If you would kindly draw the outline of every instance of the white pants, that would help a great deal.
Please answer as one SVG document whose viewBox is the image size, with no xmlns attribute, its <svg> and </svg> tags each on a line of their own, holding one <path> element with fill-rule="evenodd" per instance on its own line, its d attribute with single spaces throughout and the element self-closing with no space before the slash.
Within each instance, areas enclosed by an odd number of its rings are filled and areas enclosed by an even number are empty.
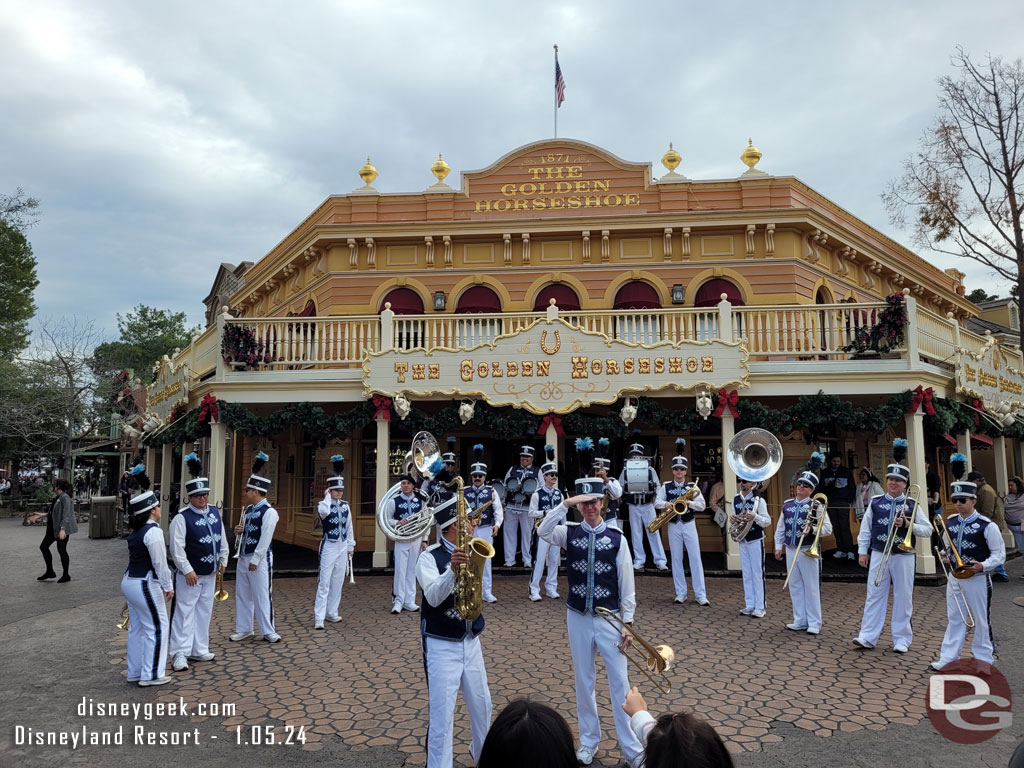
<svg viewBox="0 0 1024 768">
<path fill-rule="evenodd" d="M 622 709 L 621 704 L 630 688 L 628 678 L 628 658 L 617 648 L 621 635 L 614 626 L 603 618 L 592 614 L 579 614 L 572 610 L 567 610 L 568 633 L 574 669 L 579 736 L 581 745 L 596 749 L 601 739 L 601 731 L 596 699 L 596 654 L 600 652 L 607 674 L 611 705 L 619 746 L 627 760 L 632 760 L 643 751 L 643 746 L 629 725 L 630 719 Z"/>
<path fill-rule="evenodd" d="M 492 705 L 479 637 L 447 640 L 423 636 L 424 666 L 426 670 L 429 702 L 429 722 L 427 740 L 427 768 L 451 768 L 453 761 L 453 725 L 456 702 L 460 688 L 469 714 L 472 738 L 470 752 L 474 764 L 477 760 L 491 723 Z"/>
<path fill-rule="evenodd" d="M 992 664 L 994 659 L 994 646 L 991 634 L 989 607 L 991 595 L 991 580 L 988 574 L 982 573 L 963 580 L 953 578 L 948 581 L 946 589 L 948 624 L 941 647 L 939 662 L 944 665 L 959 659 L 967 631 L 952 595 L 954 580 L 960 587 L 975 621 L 971 649 L 973 657 L 977 661 Z"/>
<path fill-rule="evenodd" d="M 656 512 L 653 503 L 640 505 L 629 504 L 629 515 L 634 568 L 643 568 L 646 558 L 643 543 L 643 537 L 646 532 L 656 568 L 663 569 L 667 566 L 667 560 L 660 532 L 651 533 L 646 530 L 646 526 L 656 518 Z"/>
<path fill-rule="evenodd" d="M 764 538 L 752 541 L 738 541 L 744 592 L 745 610 L 752 612 L 756 610 L 765 610 L 764 551 Z"/>
<path fill-rule="evenodd" d="M 492 562 L 493 558 L 488 558 L 485 563 L 482 579 L 482 596 L 485 598 L 493 598 L 492 583 Z M 493 528 L 490 524 L 486 526 L 478 526 L 474 532 L 474 537 L 479 537 L 493 544 Z"/>
<path fill-rule="evenodd" d="M 170 653 L 171 657 L 180 652 L 188 656 L 200 656 L 209 652 L 209 630 L 214 601 L 217 573 L 216 568 L 213 573 L 206 575 L 197 575 L 197 582 L 195 586 L 188 586 L 184 574 L 177 573 L 175 577 L 175 593 L 172 603 L 170 626 Z"/>
<path fill-rule="evenodd" d="M 254 612 L 259 635 L 276 634 L 272 600 L 272 554 L 269 550 L 254 572 L 249 570 L 251 557 L 243 556 L 238 559 L 236 575 L 236 633 L 252 632 Z"/>
<path fill-rule="evenodd" d="M 547 568 L 547 575 L 544 579 L 545 591 L 547 595 L 552 597 L 557 595 L 558 583 L 558 570 L 561 553 L 561 547 L 553 546 L 543 539 L 538 539 L 537 554 L 530 584 L 530 597 L 539 597 L 541 580 L 545 567 Z"/>
<path fill-rule="evenodd" d="M 414 609 L 416 605 L 416 564 L 422 548 L 421 543 L 419 540 L 411 542 L 394 542 L 394 556 L 395 570 L 393 582 L 394 604 L 410 610 Z"/>
<path fill-rule="evenodd" d="M 146 681 L 165 677 L 167 656 L 168 620 L 163 593 L 159 582 L 155 577 L 133 578 L 125 574 L 121 582 L 121 590 L 128 604 L 130 624 L 127 641 L 127 679 L 132 680 Z"/>
<path fill-rule="evenodd" d="M 788 588 L 793 608 L 793 623 L 799 627 L 820 630 L 823 622 L 820 599 L 820 558 L 814 558 L 798 553 L 795 547 L 786 545 L 785 552 L 787 572 L 796 556 L 797 560 L 788 583 Z M 809 549 L 808 545 L 803 550 Z"/>
<path fill-rule="evenodd" d="M 321 624 L 327 615 L 334 617 L 338 616 L 343 587 L 348 564 L 348 542 L 340 538 L 336 541 L 321 539 L 319 575 L 314 606 L 314 621 Z"/>
<path fill-rule="evenodd" d="M 883 553 L 871 549 L 867 580 L 867 592 L 863 617 L 858 639 L 871 647 L 877 644 L 884 626 L 890 586 L 893 594 L 893 605 L 891 617 L 891 632 L 893 644 L 902 644 L 910 647 L 913 637 L 911 622 L 913 603 L 912 598 L 916 557 L 912 553 L 891 555 L 879 586 L 874 586 Z"/>
<path fill-rule="evenodd" d="M 671 559 L 671 566 L 676 597 L 681 599 L 687 597 L 687 587 L 683 565 L 683 556 L 685 551 L 690 569 L 694 592 L 697 599 L 707 599 L 704 575 L 700 556 L 699 539 L 695 521 L 668 523 L 668 537 Z"/>
<path fill-rule="evenodd" d="M 532 564 L 530 548 L 533 531 L 533 519 L 529 517 L 528 510 L 511 507 L 506 507 L 504 511 L 503 534 L 505 566 L 514 566 L 518 531 L 522 554 L 523 564 L 529 568 Z"/>
</svg>

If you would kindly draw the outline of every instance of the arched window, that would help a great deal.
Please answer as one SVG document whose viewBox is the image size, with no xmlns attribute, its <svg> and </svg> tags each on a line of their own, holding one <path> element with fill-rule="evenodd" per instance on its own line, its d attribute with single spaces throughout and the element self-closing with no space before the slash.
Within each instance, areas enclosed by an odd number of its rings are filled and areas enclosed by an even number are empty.
<svg viewBox="0 0 1024 768">
<path fill-rule="evenodd" d="M 642 311 L 662 308 L 660 298 L 655 288 L 649 284 L 641 281 L 631 281 L 622 285 L 616 293 L 613 308 L 621 312 L 616 318 L 615 334 L 617 338 L 624 341 L 648 344 L 660 342 L 660 316 Z"/>
<path fill-rule="evenodd" d="M 422 316 L 424 312 L 423 300 L 417 292 L 407 287 L 398 287 L 388 292 L 381 302 L 379 311 L 383 311 L 386 304 L 390 301 L 392 311 L 396 316 L 394 320 L 394 335 L 396 347 L 400 349 L 411 349 L 421 346 L 421 339 L 425 339 L 423 319 L 402 316 Z"/>
<path fill-rule="evenodd" d="M 630 281 L 621 286 L 616 293 L 614 304 L 614 309 L 656 309 L 661 308 L 660 298 L 655 288 L 649 284 L 641 281 Z"/>
<path fill-rule="evenodd" d="M 467 289 L 459 296 L 455 310 L 455 314 L 479 314 L 488 313 L 497 314 L 502 312 L 500 299 L 491 288 L 481 285 L 476 285 Z"/>
<path fill-rule="evenodd" d="M 719 278 L 712 278 L 701 285 L 695 294 L 694 307 L 707 307 L 716 306 L 721 300 L 721 294 L 725 293 L 729 302 L 734 306 L 743 306 L 744 302 L 738 288 L 730 280 Z"/>
<path fill-rule="evenodd" d="M 490 342 L 501 333 L 501 318 L 484 318 L 464 317 L 456 321 L 456 347 L 471 347 Z M 502 310 L 500 298 L 491 288 L 483 285 L 474 285 L 463 292 L 458 298 L 455 313 L 462 315 L 489 314 L 500 314 Z"/>
<path fill-rule="evenodd" d="M 560 311 L 566 311 L 575 312 L 581 309 L 580 301 L 574 290 L 569 286 L 559 283 L 552 283 L 544 287 L 537 295 L 534 302 L 533 311 L 537 312 L 546 311 L 552 298 L 556 300 L 556 305 Z"/>
</svg>

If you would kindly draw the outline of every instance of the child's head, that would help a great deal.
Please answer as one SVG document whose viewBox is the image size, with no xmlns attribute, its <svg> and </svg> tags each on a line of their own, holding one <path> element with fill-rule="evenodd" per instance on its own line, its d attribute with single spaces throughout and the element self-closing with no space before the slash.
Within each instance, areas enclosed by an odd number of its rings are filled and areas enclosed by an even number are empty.
<svg viewBox="0 0 1024 768">
<path fill-rule="evenodd" d="M 575 753 L 572 733 L 563 717 L 548 705 L 539 702 L 520 699 L 509 703 L 493 722 L 482 747 L 477 764 L 478 768 L 519 768 L 524 765 L 533 768 L 574 768 L 578 765 Z"/>
<path fill-rule="evenodd" d="M 682 712 L 675 714 L 665 714 L 659 718 L 647 737 L 645 768 L 733 768 L 731 757 L 720 737 L 710 724 L 687 712 Z"/>
</svg>

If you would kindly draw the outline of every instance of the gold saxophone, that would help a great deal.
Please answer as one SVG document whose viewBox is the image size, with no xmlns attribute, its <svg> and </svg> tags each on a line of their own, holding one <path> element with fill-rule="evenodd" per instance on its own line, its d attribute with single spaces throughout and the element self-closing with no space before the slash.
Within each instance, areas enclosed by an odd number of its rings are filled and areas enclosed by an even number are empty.
<svg viewBox="0 0 1024 768">
<path fill-rule="evenodd" d="M 481 537 L 472 538 L 470 532 L 470 514 L 467 509 L 464 493 L 464 481 L 457 475 L 453 481 L 456 489 L 456 516 L 457 534 L 456 547 L 470 556 L 470 562 L 456 567 L 454 588 L 455 610 L 464 621 L 474 621 L 482 612 L 482 579 L 486 560 L 492 558 L 495 552 L 493 546 Z"/>
<path fill-rule="evenodd" d="M 671 503 L 665 506 L 658 514 L 655 519 L 648 524 L 647 528 L 650 533 L 654 533 L 658 531 L 672 519 L 676 516 L 685 514 L 688 507 L 688 503 L 694 499 L 700 492 L 698 486 L 694 485 Z"/>
</svg>

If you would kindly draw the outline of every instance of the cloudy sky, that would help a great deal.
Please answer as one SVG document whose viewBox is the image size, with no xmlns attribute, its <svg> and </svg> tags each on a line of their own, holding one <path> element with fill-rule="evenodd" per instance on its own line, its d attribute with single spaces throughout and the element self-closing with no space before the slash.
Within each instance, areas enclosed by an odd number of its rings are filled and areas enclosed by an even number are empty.
<svg viewBox="0 0 1024 768">
<path fill-rule="evenodd" d="M 1024 5 L 1017 0 L 902 2 L 571 2 L 520 0 L 516 3 L 307 0 L 300 2 L 180 2 L 3 0 L 0 10 L 0 187 L 7 193 L 19 186 L 42 201 L 42 220 L 29 232 L 41 275 L 36 301 L 42 316 L 77 314 L 115 335 L 115 315 L 140 303 L 183 311 L 198 325 L 218 263 L 260 259 L 327 196 L 360 187 L 356 171 L 369 154 L 381 174 L 375 185 L 382 192 L 417 191 L 433 182 L 428 169 L 440 150 L 452 167 L 453 187 L 460 171 L 480 169 L 519 145 L 552 136 L 553 43 L 557 43 L 567 87 L 558 134 L 594 143 L 627 160 L 657 163 L 671 140 L 684 157 L 680 171 L 693 178 L 733 177 L 744 169 L 737 159 L 749 135 L 764 154 L 761 170 L 794 175 L 904 244 L 909 238 L 889 225 L 878 197 L 935 113 L 937 76 L 950 73 L 949 59 L 958 44 L 979 59 L 987 52 L 1013 59 L 1024 55 Z M 968 285 L 1006 294 L 1008 289 L 971 262 L 935 261 L 969 272 Z"/>
</svg>

